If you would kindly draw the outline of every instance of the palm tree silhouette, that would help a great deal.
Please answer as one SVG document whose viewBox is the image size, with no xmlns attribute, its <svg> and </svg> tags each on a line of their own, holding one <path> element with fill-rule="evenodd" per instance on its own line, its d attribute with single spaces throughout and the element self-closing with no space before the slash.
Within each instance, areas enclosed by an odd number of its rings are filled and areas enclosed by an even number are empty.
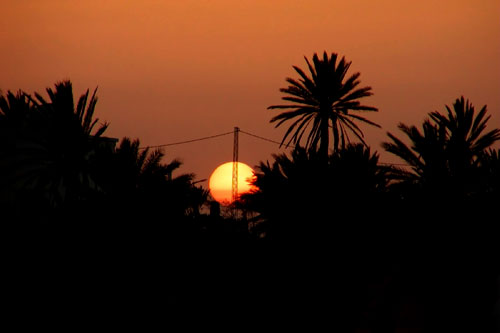
<svg viewBox="0 0 500 333">
<path fill-rule="evenodd" d="M 402 159 L 412 168 L 401 182 L 397 183 L 402 198 L 391 211 L 394 217 L 405 216 L 405 225 L 403 231 L 406 235 L 402 253 L 411 253 L 422 244 L 426 244 L 426 251 L 419 249 L 418 256 L 425 259 L 416 265 L 422 273 L 432 272 L 427 280 L 422 278 L 423 291 L 421 301 L 430 326 L 446 325 L 449 329 L 474 330 L 477 325 L 482 325 L 481 331 L 487 331 L 489 307 L 488 303 L 491 292 L 488 285 L 492 268 L 498 261 L 497 240 L 491 236 L 498 228 L 491 218 L 491 207 L 498 203 L 498 196 L 494 195 L 495 172 L 497 163 L 496 152 L 487 149 L 500 139 L 500 129 L 486 130 L 489 117 L 485 106 L 477 112 L 469 101 L 461 97 L 455 100 L 452 107 L 446 106 L 444 112 L 430 112 L 420 128 L 399 123 L 399 128 L 409 139 L 410 145 L 388 132 L 391 142 L 382 143 L 384 148 Z M 459 268 L 464 274 L 456 274 Z M 450 265 L 445 268 L 444 261 Z"/>
<path fill-rule="evenodd" d="M 34 98 L 28 94 L 20 92 L 16 95 L 9 92 L 6 97 L 0 98 L 0 107 L 2 111 L 2 127 L 11 128 L 8 142 L 11 142 L 10 153 L 4 163 L 16 171 L 7 173 L 10 175 L 8 182 L 18 189 L 38 192 L 49 201 L 51 206 L 58 206 L 68 200 L 78 200 L 86 196 L 89 191 L 97 191 L 98 187 L 90 173 L 90 166 L 93 154 L 100 138 L 107 128 L 108 124 L 103 124 L 92 133 L 99 120 L 93 118 L 97 101 L 96 89 L 89 100 L 89 91 L 82 95 L 75 108 L 71 81 L 56 82 L 55 89 L 47 88 L 49 100 L 45 100 L 40 94 L 36 93 Z"/>
<path fill-rule="evenodd" d="M 271 233 L 279 234 L 288 228 L 299 228 L 292 232 L 298 232 L 310 229 L 323 230 L 336 219 L 341 211 L 350 212 L 351 220 L 356 220 L 356 216 L 362 212 L 358 209 L 354 215 L 350 210 L 362 205 L 365 211 L 369 211 L 368 207 L 372 205 L 376 198 L 383 197 L 387 189 L 388 176 L 392 169 L 378 164 L 378 154 L 371 152 L 369 148 L 361 144 L 351 144 L 329 155 L 326 166 L 320 152 L 299 147 L 292 151 L 290 155 L 285 154 L 273 155 L 274 159 L 273 164 L 268 161 L 260 163 L 256 168 L 254 184 L 258 190 L 242 196 L 243 201 L 247 204 L 249 209 L 258 212 L 261 218 L 270 222 Z"/>
<path fill-rule="evenodd" d="M 457 174 L 464 173 L 468 167 L 476 166 L 478 156 L 486 149 L 492 145 L 495 141 L 500 140 L 500 129 L 495 129 L 483 134 L 487 123 L 491 116 L 486 116 L 487 109 L 484 105 L 477 115 L 474 115 L 475 111 L 472 104 L 462 96 L 459 100 L 458 98 L 453 105 L 453 110 L 446 106 L 447 114 L 443 115 L 436 111 L 431 113 L 430 116 L 440 127 L 446 128 L 447 142 L 446 146 L 449 158 L 450 170 Z"/>
<path fill-rule="evenodd" d="M 126 137 L 121 140 L 114 153 L 99 157 L 100 163 L 99 167 L 100 171 L 99 183 L 103 185 L 104 190 L 111 201 L 118 203 L 125 213 L 131 209 L 136 209 L 139 215 L 149 208 L 153 212 L 157 212 L 157 208 L 161 206 L 166 217 L 179 219 L 190 213 L 196 215 L 197 210 L 208 193 L 193 185 L 195 175 L 191 173 L 186 173 L 176 176 L 172 175 L 182 164 L 181 160 L 175 159 L 167 163 L 162 162 L 165 153 L 160 149 L 150 150 L 150 148 L 141 149 L 139 139 L 132 140 Z"/>
<path fill-rule="evenodd" d="M 89 100 L 89 89 L 80 97 L 76 106 L 74 102 L 72 85 L 70 81 L 57 82 L 54 90 L 48 88 L 49 101 L 45 100 L 40 94 L 36 93 L 34 101 L 37 109 L 49 119 L 47 124 L 44 135 L 49 153 L 47 157 L 48 167 L 43 170 L 43 176 L 52 196 L 52 202 L 63 202 L 67 199 L 77 200 L 88 190 L 95 191 L 100 189 L 90 172 L 92 156 L 99 142 L 99 139 L 108 127 L 107 123 L 101 124 L 93 134 L 92 132 L 99 119 L 93 119 L 97 101 L 96 88 Z"/>
<path fill-rule="evenodd" d="M 71 81 L 63 81 L 55 84 L 55 91 L 48 87 L 46 90 L 49 96 L 50 101 L 48 102 L 39 94 L 35 92 L 35 103 L 37 107 L 51 115 L 56 123 L 53 127 L 60 131 L 66 131 L 62 133 L 71 133 L 76 136 L 77 135 L 84 136 L 87 140 L 91 135 L 94 139 L 101 136 L 107 128 L 108 124 L 102 124 L 93 135 L 91 133 L 99 119 L 93 119 L 96 104 L 98 100 L 96 95 L 97 87 L 94 91 L 89 101 L 89 89 L 79 99 L 75 109 L 72 85 Z M 70 125 L 70 128 L 59 128 L 57 122 L 63 122 L 66 121 L 66 125 Z"/>
<path fill-rule="evenodd" d="M 351 63 L 346 61 L 343 56 L 337 63 L 338 57 L 336 53 L 332 53 L 330 57 L 325 51 L 321 60 L 315 52 L 312 59 L 312 64 L 304 57 L 308 66 L 310 76 L 297 66 L 292 66 L 300 76 L 299 80 L 289 78 L 285 79 L 290 85 L 286 88 L 279 89 L 287 96 L 281 98 L 294 104 L 272 105 L 267 109 L 283 109 L 288 110 L 272 118 L 270 122 L 277 122 L 276 128 L 285 122 L 295 120 L 283 136 L 282 145 L 291 134 L 288 143 L 299 144 L 307 128 L 311 127 L 305 147 L 309 149 L 319 149 L 323 157 L 327 156 L 330 143 L 329 134 L 331 128 L 333 139 L 333 149 L 336 150 L 340 147 L 344 147 L 349 140 L 348 130 L 364 143 L 362 130 L 357 126 L 356 121 L 358 121 L 379 127 L 381 127 L 373 122 L 350 111 L 379 111 L 374 107 L 361 105 L 359 99 L 372 95 L 370 87 L 356 88 L 359 84 L 359 72 L 352 75 L 346 79 L 346 75 Z"/>
<path fill-rule="evenodd" d="M 400 123 L 398 127 L 410 140 L 413 145 L 409 146 L 392 134 L 387 133 L 392 142 L 386 142 L 382 144 L 385 149 L 401 158 L 411 166 L 413 172 L 406 174 L 406 181 L 417 183 L 422 187 L 437 193 L 445 193 L 459 195 L 466 195 L 473 187 L 476 182 L 476 173 L 480 157 L 486 149 L 500 139 L 500 129 L 495 129 L 483 134 L 490 116 L 486 117 L 487 110 L 485 105 L 476 116 L 472 103 L 462 97 L 455 101 L 452 108 L 446 106 L 448 114 L 444 115 L 436 111 L 429 113 L 430 119 L 425 120 L 422 127 L 422 132 L 415 126 L 410 126 Z"/>
</svg>

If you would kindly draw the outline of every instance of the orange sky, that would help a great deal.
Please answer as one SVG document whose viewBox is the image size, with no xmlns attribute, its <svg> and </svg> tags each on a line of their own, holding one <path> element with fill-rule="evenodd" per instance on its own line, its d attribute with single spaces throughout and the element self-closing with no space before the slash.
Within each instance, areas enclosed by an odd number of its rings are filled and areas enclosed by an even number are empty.
<svg viewBox="0 0 500 333">
<path fill-rule="evenodd" d="M 397 134 L 396 123 L 420 124 L 428 112 L 442 109 L 461 95 L 468 97 L 477 107 L 487 104 L 492 118 L 489 125 L 500 127 L 500 2 L 496 0 L 385 1 L 283 0 L 91 0 L 79 1 L 57 0 L 1 0 L 0 41 L 0 90 L 40 91 L 62 79 L 72 79 L 77 96 L 87 88 L 99 87 L 98 117 L 111 123 L 107 136 L 140 138 L 143 145 L 155 145 L 228 132 L 237 126 L 246 131 L 280 141 L 285 128 L 275 129 L 268 121 L 275 113 L 265 108 L 280 101 L 279 87 L 285 87 L 285 77 L 294 75 L 291 65 L 306 66 L 302 58 L 324 50 L 338 53 L 353 61 L 352 70 L 361 72 L 361 84 L 373 86 L 374 95 L 363 102 L 378 107 L 380 112 L 370 118 L 382 125 L 383 130 L 366 128 L 365 135 L 372 148 L 380 152 L 384 161 L 398 161 L 379 148 L 387 130 Z M 207 178 L 217 165 L 232 159 L 232 136 L 165 149 L 168 159 L 179 157 L 184 161 L 183 172 L 195 172 L 199 179 Z M 240 161 L 252 166 L 278 152 L 277 146 L 240 134 Z"/>
</svg>

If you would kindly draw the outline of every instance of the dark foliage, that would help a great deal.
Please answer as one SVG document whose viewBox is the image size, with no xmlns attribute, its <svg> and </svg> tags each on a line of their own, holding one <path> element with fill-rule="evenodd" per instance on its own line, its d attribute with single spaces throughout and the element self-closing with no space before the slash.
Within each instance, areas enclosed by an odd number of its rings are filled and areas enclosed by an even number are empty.
<svg viewBox="0 0 500 333">
<path fill-rule="evenodd" d="M 3 142 L 1 155 L 2 181 L 4 188 L 17 207 L 18 214 L 23 215 L 27 210 L 33 219 L 44 214 L 33 214 L 30 204 L 42 209 L 51 209 L 74 204 L 85 199 L 90 193 L 100 190 L 90 172 L 93 154 L 101 136 L 107 128 L 107 124 L 102 125 L 96 130 L 92 132 L 98 120 L 93 118 L 97 98 L 94 93 L 89 99 L 89 91 L 82 95 L 75 108 L 73 100 L 72 84 L 68 81 L 56 83 L 55 89 L 47 88 L 50 100 L 46 101 L 41 95 L 35 93 L 35 98 L 21 91 L 16 96 L 9 92 L 0 98 L 1 120 Z"/>
<path fill-rule="evenodd" d="M 382 144 L 386 150 L 398 156 L 412 167 L 412 172 L 406 174 L 406 188 L 412 191 L 423 191 L 423 195 L 431 199 L 444 198 L 469 198 L 486 190 L 479 187 L 486 184 L 480 181 L 482 170 L 478 167 L 481 162 L 481 156 L 485 156 L 485 150 L 500 139 L 500 129 L 494 129 L 483 134 L 490 116 L 486 116 L 486 105 L 481 109 L 479 113 L 475 115 L 475 109 L 470 102 L 462 97 L 454 102 L 452 109 L 446 105 L 447 115 L 436 112 L 429 113 L 430 118 L 424 121 L 421 132 L 417 127 L 400 124 L 399 128 L 411 141 L 410 147 L 391 133 L 387 133 L 393 142 Z"/>
<path fill-rule="evenodd" d="M 329 329 L 341 332 L 476 332 L 494 332 L 495 287 L 500 273 L 496 207 L 500 199 L 500 151 L 489 148 L 500 138 L 500 129 L 485 132 L 487 119 L 485 106 L 476 114 L 472 105 L 461 97 L 446 114 L 431 112 L 421 128 L 399 125 L 412 142 L 410 147 L 392 134 L 384 147 L 410 164 L 411 171 L 380 165 L 378 155 L 362 144 L 348 144 L 344 125 L 362 139 L 361 132 L 350 121 L 363 119 L 351 116 L 350 110 L 375 110 L 361 106 L 355 99 L 369 95 L 369 88 L 356 89 L 359 73 L 342 82 L 350 63 L 325 55 L 323 61 L 314 56 L 310 79 L 297 68 L 301 82 L 289 79 L 288 100 L 300 104 L 294 112 L 308 112 L 318 105 L 304 92 L 306 88 L 329 100 L 332 87 L 348 91 L 329 107 L 327 124 L 333 125 L 334 151 L 326 156 L 321 124 L 323 113 L 314 122 L 307 148 L 298 147 L 289 154 L 274 155 L 272 162 L 260 162 L 256 176 L 257 191 L 243 197 L 240 206 L 259 215 L 249 221 L 224 218 L 214 204 L 209 215 L 200 211 L 209 193 L 193 184 L 194 174 L 175 175 L 182 163 L 176 159 L 166 162 L 162 150 L 141 149 L 139 140 L 122 139 L 116 148 L 114 140 L 102 136 L 107 125 L 98 126 L 93 114 L 98 99 L 87 91 L 74 106 L 71 84 L 65 81 L 48 90 L 49 100 L 21 92 L 0 95 L 0 174 L 1 242 L 10 265 L 4 266 L 7 292 L 3 294 L 11 309 L 33 308 L 73 319 L 76 312 L 85 314 L 72 322 L 87 322 L 89 309 L 106 317 L 115 312 L 127 316 L 148 315 L 162 318 L 165 313 L 187 312 L 192 319 L 203 313 L 224 319 L 236 315 L 247 322 L 256 318 L 283 328 L 286 323 L 311 331 Z M 302 117 L 292 126 L 299 126 L 291 141 L 299 142 L 309 118 Z M 290 112 L 279 121 L 293 118 Z"/>
<path fill-rule="evenodd" d="M 259 164 L 254 183 L 259 189 L 243 198 L 251 208 L 260 213 L 265 225 L 270 228 L 269 233 L 278 238 L 282 232 L 286 234 L 291 232 L 302 237 L 311 231 L 311 238 L 326 234 L 333 229 L 353 223 L 361 222 L 368 218 L 369 212 L 387 196 L 386 189 L 391 168 L 378 165 L 378 153 L 372 154 L 369 148 L 360 144 L 350 145 L 330 155 L 326 164 L 320 153 L 300 147 L 296 148 L 289 157 L 285 154 L 275 155 L 273 164 L 268 162 Z M 363 211 L 354 209 L 359 206 L 364 207 Z M 343 216 L 349 216 L 350 222 L 346 221 Z"/>
</svg>

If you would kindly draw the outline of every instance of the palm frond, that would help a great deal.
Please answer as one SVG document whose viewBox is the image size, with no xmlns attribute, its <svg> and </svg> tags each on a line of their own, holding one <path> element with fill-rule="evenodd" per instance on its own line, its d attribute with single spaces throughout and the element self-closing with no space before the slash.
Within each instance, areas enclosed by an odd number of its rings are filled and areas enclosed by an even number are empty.
<svg viewBox="0 0 500 333">
<path fill-rule="evenodd" d="M 279 121 L 275 126 L 275 127 L 279 127 L 282 123 L 295 117 L 300 116 L 304 114 L 310 113 L 311 109 L 312 108 L 304 107 L 297 107 L 293 109 L 295 110 L 283 112 L 276 116 L 271 119 L 270 122 L 275 122 L 279 120 Z"/>
<path fill-rule="evenodd" d="M 304 104 L 310 106 L 317 106 L 318 104 L 316 100 L 310 99 L 305 99 L 294 97 L 282 97 L 282 100 L 290 101 L 292 102 Z"/>
<path fill-rule="evenodd" d="M 382 127 L 378 124 L 369 120 L 364 117 L 363 117 L 350 113 L 345 115 L 347 116 L 345 117 L 350 117 L 361 121 L 362 122 L 367 123 L 378 128 L 380 128 Z"/>
<path fill-rule="evenodd" d="M 345 117 L 339 117 L 339 119 L 361 142 L 366 146 L 366 142 L 364 140 L 364 136 L 361 130 L 356 124 L 349 119 Z M 349 137 L 346 132 L 345 134 L 349 141 Z"/>
<path fill-rule="evenodd" d="M 487 110 L 486 104 L 480 111 L 473 122 L 471 131 L 474 133 L 476 138 L 481 131 L 484 130 L 486 123 L 489 119 L 489 115 L 483 122 L 484 115 L 485 117 Z"/>
<path fill-rule="evenodd" d="M 500 141 L 500 129 L 494 129 L 489 132 L 483 135 L 473 143 L 471 145 L 471 150 L 478 153 L 483 151 L 492 146 L 495 142 Z"/>
<path fill-rule="evenodd" d="M 286 77 L 286 81 L 291 85 L 285 88 L 280 88 L 279 92 L 288 93 L 292 95 L 303 97 L 313 96 L 314 95 L 312 91 L 311 91 L 304 85 L 302 81 L 298 81 L 292 78 Z"/>
<path fill-rule="evenodd" d="M 86 93 L 81 96 L 77 104 L 76 113 L 77 116 L 80 123 L 83 123 L 84 116 L 85 112 L 85 108 L 87 103 L 89 92 L 88 88 L 86 92 Z"/>
<path fill-rule="evenodd" d="M 354 87 L 353 87 L 344 95 L 339 100 L 342 102 L 346 102 L 359 99 L 364 97 L 368 97 L 373 95 L 372 91 L 371 93 L 372 88 L 370 86 L 366 86 L 368 87 L 359 88 L 353 91 Z"/>
<path fill-rule="evenodd" d="M 109 125 L 109 123 L 103 123 L 105 124 L 101 124 L 101 125 L 93 135 L 93 137 L 98 138 L 102 136 L 102 135 L 107 129 Z M 96 121 L 97 123 L 97 120 Z"/>
<path fill-rule="evenodd" d="M 293 143 L 298 144 L 299 144 L 308 127 L 310 122 L 314 120 L 314 115 L 312 114 L 308 114 L 310 115 L 307 115 L 299 126 L 296 130 L 292 137 L 293 141 Z M 291 141 L 287 144 L 289 145 L 292 141 Z"/>
<path fill-rule="evenodd" d="M 174 170 L 178 169 L 182 165 L 182 161 L 178 159 L 173 159 L 170 163 L 166 164 L 166 169 L 167 173 L 171 174 Z"/>
<path fill-rule="evenodd" d="M 306 141 L 306 147 L 317 147 L 318 143 L 320 139 L 320 135 L 319 128 L 320 130 L 321 119 L 317 117 L 316 116 L 313 120 L 313 124 Z"/>
<path fill-rule="evenodd" d="M 266 109 L 272 110 L 273 109 L 299 109 L 304 108 L 304 105 L 272 105 L 274 106 L 270 106 Z M 309 108 L 312 110 L 317 110 L 314 108 Z M 280 115 L 273 117 L 273 119 L 279 116 Z"/>
<path fill-rule="evenodd" d="M 392 141 L 392 143 L 384 142 L 382 143 L 382 147 L 387 151 L 399 157 L 412 166 L 418 170 L 424 169 L 425 165 L 421 160 L 420 157 L 415 154 L 408 146 L 395 136 L 389 132 L 387 134 Z M 402 129 L 407 135 L 411 132 L 410 128 L 405 125 L 400 124 L 400 129 Z"/>
<path fill-rule="evenodd" d="M 301 127 L 302 127 L 307 123 L 307 119 L 304 122 L 304 118 L 310 118 L 313 115 L 306 113 L 304 113 L 301 117 L 294 122 L 288 129 L 283 137 L 282 141 L 280 145 L 280 146 L 283 145 L 284 142 L 288 136 L 299 123 L 301 123 L 301 124 L 295 134 L 292 138 L 288 144 L 295 138 Z"/>
<path fill-rule="evenodd" d="M 85 115 L 83 121 L 84 119 L 82 126 L 87 134 L 89 136 L 94 126 L 97 122 L 98 121 L 97 117 L 92 123 L 93 116 L 95 111 L 95 107 L 97 103 L 98 100 L 96 96 L 97 91 L 97 87 L 94 91 L 89 103 L 85 111 Z"/>
<path fill-rule="evenodd" d="M 311 73 L 312 79 L 316 85 L 318 83 L 316 71 L 314 67 L 312 66 L 307 58 L 308 57 L 304 57 L 304 58 L 306 62 L 310 73 Z"/>
<path fill-rule="evenodd" d="M 303 87 L 304 87 L 309 91 L 314 92 L 316 87 L 314 83 L 300 68 L 296 66 L 292 66 L 294 69 L 302 78 L 300 81 L 301 82 Z"/>
</svg>

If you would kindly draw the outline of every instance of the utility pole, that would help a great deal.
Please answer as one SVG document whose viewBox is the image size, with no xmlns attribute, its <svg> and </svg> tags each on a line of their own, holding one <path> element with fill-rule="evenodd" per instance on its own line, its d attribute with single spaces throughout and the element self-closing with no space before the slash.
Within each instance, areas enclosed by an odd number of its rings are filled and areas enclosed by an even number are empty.
<svg viewBox="0 0 500 333">
<path fill-rule="evenodd" d="M 238 139 L 238 135 L 240 130 L 239 127 L 234 127 L 234 132 L 233 155 L 232 178 L 232 195 L 233 211 L 233 215 L 236 220 L 237 216 L 237 211 L 235 203 L 238 198 L 238 144 L 239 146 Z"/>
</svg>

